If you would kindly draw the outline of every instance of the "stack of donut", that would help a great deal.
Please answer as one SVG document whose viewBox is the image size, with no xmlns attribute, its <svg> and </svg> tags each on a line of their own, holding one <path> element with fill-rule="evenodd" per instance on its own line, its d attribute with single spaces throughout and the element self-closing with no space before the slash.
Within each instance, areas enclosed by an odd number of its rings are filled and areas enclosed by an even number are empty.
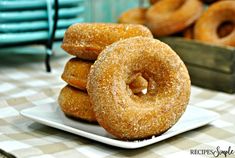
<svg viewBox="0 0 235 158">
<path fill-rule="evenodd" d="M 177 122 L 184 112 L 189 101 L 190 93 L 190 80 L 188 72 L 183 62 L 173 50 L 167 45 L 153 38 L 150 30 L 141 25 L 125 24 L 105 24 L 95 23 L 93 24 L 76 24 L 69 27 L 65 34 L 62 46 L 64 50 L 75 57 L 68 61 L 62 74 L 62 78 L 68 85 L 61 90 L 58 100 L 60 106 L 62 110 L 67 116 L 92 122 L 97 122 L 108 132 L 120 139 L 127 140 L 145 139 L 165 132 Z M 147 89 L 144 94 L 143 89 Z"/>
<path fill-rule="evenodd" d="M 64 36 L 62 47 L 66 52 L 74 57 L 67 62 L 65 66 L 64 71 L 61 77 L 67 84 L 61 91 L 59 98 L 59 103 L 63 112 L 68 116 L 75 118 L 80 119 L 91 122 L 96 122 L 94 111 L 93 113 L 91 102 L 86 89 L 88 75 L 91 67 L 103 49 L 107 46 L 119 40 L 137 36 L 148 37 L 152 37 L 151 32 L 145 27 L 141 25 L 125 24 L 105 24 L 99 23 L 93 24 L 75 24 L 69 27 Z M 138 93 L 147 88 L 147 81 L 141 77 L 137 75 L 130 82 L 130 87 L 134 93 Z"/>
<path fill-rule="evenodd" d="M 184 34 L 183 35 L 185 38 L 199 40 L 205 42 L 214 44 L 221 45 L 235 46 L 235 0 L 149 0 L 151 5 L 148 9 L 146 8 L 137 8 L 131 9 L 123 13 L 119 18 L 119 23 L 129 23 L 142 24 L 147 26 L 151 30 L 155 37 Z"/>
</svg>

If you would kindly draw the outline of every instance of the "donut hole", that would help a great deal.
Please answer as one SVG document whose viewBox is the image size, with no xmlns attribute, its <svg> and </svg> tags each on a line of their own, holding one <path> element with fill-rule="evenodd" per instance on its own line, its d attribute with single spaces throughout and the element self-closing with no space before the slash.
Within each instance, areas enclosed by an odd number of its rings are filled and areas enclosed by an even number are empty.
<svg viewBox="0 0 235 158">
<path fill-rule="evenodd" d="M 124 96 L 128 95 L 132 101 L 133 101 L 138 104 L 138 105 L 144 103 L 147 99 L 149 102 L 153 102 L 157 101 L 153 98 L 157 98 L 160 99 L 165 98 L 166 94 L 166 92 L 168 96 L 173 95 L 172 87 L 174 87 L 173 83 L 175 82 L 174 79 L 174 75 L 170 72 L 172 72 L 171 67 L 169 67 L 168 62 L 163 59 L 162 59 L 157 56 L 158 57 L 153 57 L 151 52 L 144 56 L 140 55 L 133 57 L 132 64 L 128 65 L 129 69 L 127 73 L 125 73 L 122 77 L 123 81 L 123 89 L 120 90 L 120 93 L 123 93 Z M 138 87 L 142 88 L 137 91 L 132 87 Z M 145 53 L 145 50 L 143 50 L 143 53 Z M 137 86 L 133 86 L 133 84 L 135 85 Z"/>
<path fill-rule="evenodd" d="M 144 75 L 141 73 L 136 73 L 132 75 L 129 78 L 127 83 L 129 91 L 131 91 L 131 94 L 140 97 L 149 94 L 155 94 L 156 92 L 157 87 L 157 83 L 152 78 L 145 74 Z"/>
<path fill-rule="evenodd" d="M 140 96 L 138 95 L 143 95 L 147 93 L 147 91 L 148 81 L 143 77 L 141 73 L 136 73 L 132 75 L 131 75 L 128 80 L 127 83 L 129 91 L 131 91 L 131 94 L 137 95 Z"/>
<path fill-rule="evenodd" d="M 223 38 L 231 34 L 233 31 L 235 27 L 235 26 L 234 22 L 230 21 L 224 21 L 226 22 L 222 22 L 218 27 L 217 30 L 217 34 L 219 38 Z"/>
</svg>

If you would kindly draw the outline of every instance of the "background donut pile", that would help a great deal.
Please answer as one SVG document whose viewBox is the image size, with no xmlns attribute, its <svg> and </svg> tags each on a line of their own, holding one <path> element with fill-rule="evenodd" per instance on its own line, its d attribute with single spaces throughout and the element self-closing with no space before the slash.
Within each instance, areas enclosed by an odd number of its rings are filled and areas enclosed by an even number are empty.
<svg viewBox="0 0 235 158">
<path fill-rule="evenodd" d="M 61 77 L 67 84 L 61 91 L 58 100 L 60 106 L 62 110 L 67 116 L 91 122 L 96 122 L 95 114 L 94 114 L 89 96 L 88 95 L 86 87 L 89 73 L 91 67 L 96 60 L 98 56 L 101 52 L 107 46 L 121 39 L 125 39 L 131 37 L 139 36 L 152 38 L 153 37 L 150 31 L 145 27 L 141 25 L 125 24 L 106 24 L 98 23 L 94 24 L 84 23 L 82 24 L 75 24 L 69 27 L 66 32 L 63 41 L 62 48 L 69 54 L 73 56 L 66 64 L 63 73 Z M 147 87 L 147 81 L 138 75 L 132 78 L 136 81 L 129 84 L 134 93 L 138 93 Z"/>
<path fill-rule="evenodd" d="M 222 45 L 235 46 L 235 0 L 149 0 L 150 4 L 151 4 L 149 8 L 137 8 L 131 9 L 125 12 L 119 17 L 118 22 L 121 23 L 133 23 L 146 25 L 149 28 L 156 38 L 164 36 L 182 36 L 188 39 L 193 39 L 201 41 L 218 45 Z"/>
<path fill-rule="evenodd" d="M 125 24 L 106 24 L 98 23 L 96 24 L 85 23 L 81 24 L 75 24 L 69 27 L 66 32 L 63 41 L 62 48 L 69 54 L 73 56 L 66 64 L 64 70 L 61 77 L 67 84 L 61 91 L 58 100 L 60 106 L 62 110 L 67 116 L 91 122 L 97 122 L 94 114 L 89 96 L 88 96 L 86 87 L 87 83 L 88 76 L 91 67 L 96 60 L 101 51 L 114 42 L 118 41 L 118 40 L 137 36 L 148 37 L 152 38 L 153 37 L 150 31 L 145 27 L 141 25 Z M 136 78 L 135 82 L 129 84 L 131 88 L 134 93 L 138 93 L 147 87 L 147 81 L 139 76 L 135 76 L 133 80 Z"/>
</svg>

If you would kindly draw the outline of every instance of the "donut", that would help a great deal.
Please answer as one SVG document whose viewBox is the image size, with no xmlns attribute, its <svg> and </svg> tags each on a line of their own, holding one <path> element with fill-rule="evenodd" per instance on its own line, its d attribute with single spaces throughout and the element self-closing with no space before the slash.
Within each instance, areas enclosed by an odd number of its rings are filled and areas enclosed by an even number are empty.
<svg viewBox="0 0 235 158">
<path fill-rule="evenodd" d="M 148 27 L 156 37 L 165 36 L 173 34 L 179 32 L 183 30 L 189 26 L 195 21 L 199 18 L 203 10 L 203 4 L 201 1 L 197 0 L 164 0 L 157 2 L 148 9 L 146 13 L 146 24 Z"/>
<path fill-rule="evenodd" d="M 220 1 L 212 4 L 197 21 L 194 30 L 194 35 L 195 39 L 205 42 L 221 45 L 235 46 L 235 29 L 233 29 L 230 34 L 224 37 L 219 37 L 217 31 L 223 23 L 229 23 L 233 25 L 234 27 L 235 23 L 235 1 L 233 0 L 226 0 L 224 1 Z"/>
<path fill-rule="evenodd" d="M 87 80 L 91 65 L 93 64 L 93 62 L 87 61 L 82 60 L 77 58 L 72 58 L 66 63 L 63 74 L 62 74 L 61 78 L 70 85 L 77 88 L 81 90 L 86 90 Z"/>
<path fill-rule="evenodd" d="M 112 44 L 102 51 L 98 59 L 91 68 L 88 78 L 87 88 L 98 123 L 107 131 L 119 139 L 126 140 L 132 140 L 148 138 L 156 135 L 160 135 L 174 125 L 184 112 L 189 101 L 190 91 L 190 80 L 188 72 L 183 62 L 175 52 L 167 45 L 155 39 L 146 37 L 134 37 L 127 39 L 121 40 Z M 136 73 L 140 73 L 142 77 L 148 81 L 147 93 L 139 96 L 128 92 L 128 82 Z"/>
<path fill-rule="evenodd" d="M 235 27 L 232 23 L 228 22 L 226 22 L 222 24 L 218 27 L 217 32 L 218 36 L 221 38 L 226 36 L 230 34 L 234 28 Z M 194 25 L 193 25 L 189 27 L 184 30 L 183 33 L 184 38 L 189 39 L 194 39 Z"/>
<path fill-rule="evenodd" d="M 142 24 L 142 26 L 145 22 L 145 12 L 148 10 L 145 8 L 132 8 L 134 9 L 126 10 L 128 11 L 122 13 L 119 18 L 118 21 L 119 23 L 134 24 Z"/>
<path fill-rule="evenodd" d="M 79 23 L 71 26 L 66 30 L 64 37 L 63 42 L 61 46 L 66 52 L 70 54 L 78 57 L 82 59 L 92 60 L 96 60 L 100 52 L 107 46 L 119 40 L 131 37 L 139 36 L 148 37 L 152 37 L 152 35 L 149 29 L 144 26 L 140 25 L 132 24 L 125 24 L 91 23 Z"/>
<path fill-rule="evenodd" d="M 85 61 L 75 57 L 75 58 L 70 59 L 66 64 L 63 72 L 61 78 L 70 85 L 81 90 L 85 90 L 86 92 L 86 88 L 88 75 L 90 71 L 90 67 L 91 67 L 93 63 L 89 61 Z M 147 88 L 147 82 L 143 77 L 139 76 L 134 76 L 130 82 L 130 89 L 132 93 L 139 93 L 143 90 Z"/>
<path fill-rule="evenodd" d="M 87 93 L 79 90 L 71 86 L 67 85 L 61 90 L 61 91 L 58 98 L 58 102 L 62 111 L 66 114 L 64 115 L 74 118 L 84 120 L 90 122 L 96 122 L 95 114 L 94 113 L 91 102 L 90 103 L 90 98 Z"/>
</svg>

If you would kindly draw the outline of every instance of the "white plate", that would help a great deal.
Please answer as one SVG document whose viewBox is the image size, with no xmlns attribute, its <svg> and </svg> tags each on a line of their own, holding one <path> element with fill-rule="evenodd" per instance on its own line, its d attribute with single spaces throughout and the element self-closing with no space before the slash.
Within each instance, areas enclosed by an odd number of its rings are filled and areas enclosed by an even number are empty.
<svg viewBox="0 0 235 158">
<path fill-rule="evenodd" d="M 68 118 L 64 116 L 59 107 L 57 103 L 39 106 L 22 110 L 21 113 L 22 115 L 35 121 L 46 125 L 82 136 L 96 141 L 115 146 L 123 148 L 132 149 L 143 147 L 161 141 L 179 134 L 199 127 L 205 125 L 218 118 L 219 116 L 217 113 L 207 110 L 192 106 L 188 106 L 187 110 L 178 122 L 171 128 L 166 132 L 159 136 L 153 137 L 152 138 L 138 141 L 125 141 L 119 140 L 115 138 L 106 132 L 103 128 L 98 125 L 91 124 L 83 122 L 76 121 Z"/>
</svg>

